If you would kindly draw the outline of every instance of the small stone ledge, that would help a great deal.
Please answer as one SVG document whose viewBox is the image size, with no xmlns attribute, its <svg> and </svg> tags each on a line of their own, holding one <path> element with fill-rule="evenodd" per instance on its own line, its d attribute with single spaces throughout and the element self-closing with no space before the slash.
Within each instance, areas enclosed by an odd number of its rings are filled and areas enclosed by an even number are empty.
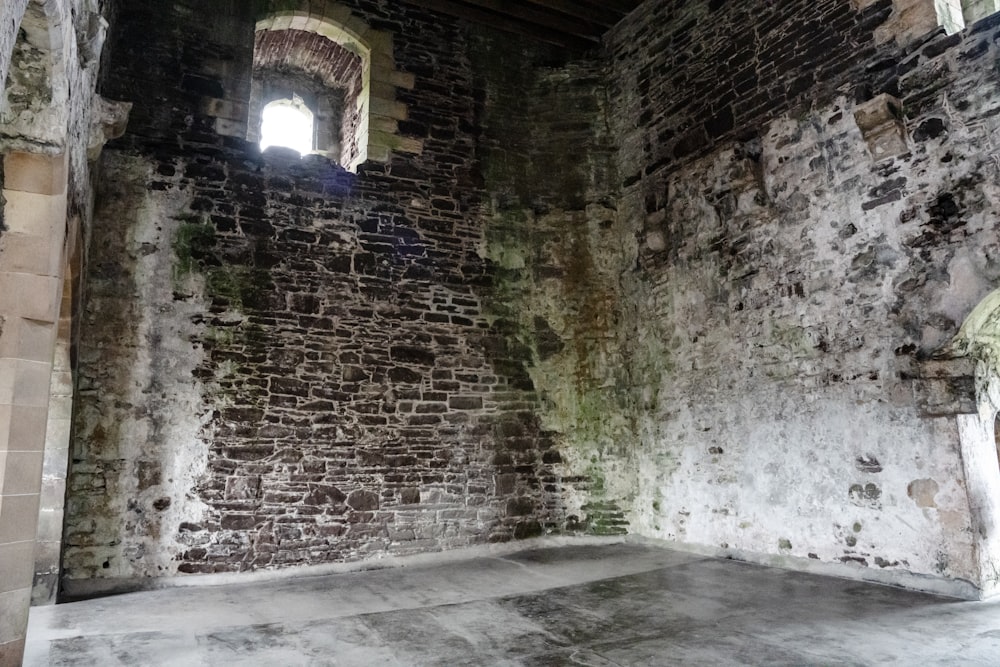
<svg viewBox="0 0 1000 667">
<path fill-rule="evenodd" d="M 885 160 L 910 153 L 906 138 L 906 129 L 903 120 L 902 103 L 893 96 L 883 93 L 868 101 L 857 106 L 854 113 L 855 120 L 867 144 L 872 158 L 877 161 Z"/>
<path fill-rule="evenodd" d="M 975 379 L 977 360 L 969 356 L 949 359 L 930 359 L 917 362 L 913 375 L 906 379 L 911 379 L 914 399 L 921 416 L 932 417 L 952 416 L 962 414 L 973 414 L 977 412 L 976 386 Z"/>
</svg>

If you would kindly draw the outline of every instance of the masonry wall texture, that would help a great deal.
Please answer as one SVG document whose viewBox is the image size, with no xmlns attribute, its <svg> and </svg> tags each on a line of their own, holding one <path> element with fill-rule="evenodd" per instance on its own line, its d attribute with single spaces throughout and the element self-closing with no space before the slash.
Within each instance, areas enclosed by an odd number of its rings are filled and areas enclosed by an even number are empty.
<svg viewBox="0 0 1000 667">
<path fill-rule="evenodd" d="M 73 595 L 129 586 L 142 578 L 366 559 L 558 532 L 640 535 L 795 567 L 817 564 L 896 582 L 945 581 L 959 595 L 994 589 L 1000 553 L 984 546 L 993 507 L 970 488 L 968 431 L 988 433 L 983 370 L 930 360 L 957 332 L 966 315 L 998 284 L 998 26 L 991 18 L 960 34 L 876 44 L 876 34 L 903 33 L 898 2 L 750 2 L 649 0 L 607 35 L 605 52 L 570 61 L 537 46 L 395 3 L 345 1 L 371 28 L 393 34 L 397 70 L 415 76 L 415 86 L 395 93 L 409 114 L 398 126 L 400 140 L 422 139 L 424 150 L 347 173 L 326 159 L 260 151 L 232 133 L 218 134 L 220 111 L 248 102 L 255 14 L 245 2 L 123 5 L 106 96 L 136 101 L 128 135 L 107 151 L 82 324 L 75 442 L 64 556 L 64 591 Z"/>
<path fill-rule="evenodd" d="M 17 39 L 19 23 L 29 0 L 11 0 L 11 2 L 5 2 L 0 9 L 0 99 L 4 99 L 6 95 L 8 74 L 13 53 L 14 45 Z M 5 229 L 2 212 L 0 212 L 0 236 Z M 0 190 L 4 181 L 3 169 L 0 167 Z M 0 211 L 4 206 L 4 202 L 0 197 Z"/>
<path fill-rule="evenodd" d="M 72 595 L 169 573 L 221 572 L 402 554 L 536 535 L 562 524 L 553 442 L 535 418 L 538 399 L 525 369 L 531 350 L 519 348 L 490 305 L 497 276 L 484 255 L 483 209 L 487 206 L 475 153 L 483 115 L 481 88 L 493 73 L 469 58 L 466 34 L 447 21 L 394 6 L 390 17 L 376 6 L 359 3 L 354 8 L 373 28 L 395 33 L 396 68 L 416 75 L 418 83 L 403 101 L 412 110 L 399 131 L 424 140 L 423 154 L 348 173 L 321 157 L 300 159 L 216 134 L 210 109 L 243 95 L 253 43 L 253 15 L 233 5 L 205 10 L 218 15 L 192 26 L 193 4 L 123 6 L 116 43 L 122 68 L 108 82 L 113 95 L 137 100 L 128 135 L 107 152 L 81 332 L 80 385 L 64 565 L 66 593 Z M 529 72 L 531 50 L 517 41 L 505 42 Z"/>
<path fill-rule="evenodd" d="M 12 0 L 5 2 L 0 11 L 0 81 L 6 82 L 10 63 L 10 59 L 17 36 L 17 32 L 21 17 L 29 0 Z"/>
<path fill-rule="evenodd" d="M 627 304 L 614 331 L 636 416 L 619 499 L 639 534 L 740 553 L 769 554 L 945 577 L 989 590 L 995 583 L 995 555 L 980 553 L 964 479 L 957 422 L 948 410 L 929 415 L 915 398 L 919 361 L 943 346 L 997 281 L 997 20 L 982 21 L 969 35 L 935 36 L 904 47 L 874 45 L 871 32 L 890 15 L 890 3 L 875 3 L 859 14 L 846 2 L 758 4 L 649 2 L 616 29 L 610 39 L 614 128 L 621 140 L 619 167 L 623 176 L 618 221 L 635 237 L 620 254 L 617 302 Z M 905 115 L 906 155 L 875 161 L 854 119 L 854 105 L 882 92 L 900 97 Z M 614 387 L 623 370 L 616 359 L 604 366 L 605 387 Z"/>
</svg>

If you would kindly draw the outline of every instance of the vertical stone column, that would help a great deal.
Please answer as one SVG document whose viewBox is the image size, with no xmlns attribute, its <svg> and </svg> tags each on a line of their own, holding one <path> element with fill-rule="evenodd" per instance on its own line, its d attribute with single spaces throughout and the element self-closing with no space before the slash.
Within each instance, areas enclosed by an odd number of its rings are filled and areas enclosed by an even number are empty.
<svg viewBox="0 0 1000 667">
<path fill-rule="evenodd" d="M 46 436 L 44 449 L 41 493 L 36 548 L 32 606 L 54 604 L 57 598 L 67 474 L 68 470 L 74 383 L 71 363 L 73 280 L 70 269 L 66 267 L 51 380 Z"/>
<path fill-rule="evenodd" d="M 66 157 L 12 152 L 4 157 L 4 220 L 7 228 L 0 237 L 0 667 L 21 664 L 31 593 L 43 459 L 54 350 L 61 294 L 66 230 Z"/>
</svg>

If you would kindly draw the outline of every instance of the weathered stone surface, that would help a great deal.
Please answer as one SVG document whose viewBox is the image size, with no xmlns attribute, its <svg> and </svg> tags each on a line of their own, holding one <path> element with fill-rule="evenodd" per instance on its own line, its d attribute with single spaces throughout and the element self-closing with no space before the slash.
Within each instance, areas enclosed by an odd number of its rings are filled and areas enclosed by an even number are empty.
<svg viewBox="0 0 1000 667">
<path fill-rule="evenodd" d="M 644 244 L 621 244 L 620 280 L 606 282 L 623 308 L 616 325 L 605 330 L 622 356 L 597 363 L 592 372 L 619 397 L 635 444 L 602 462 L 609 487 L 637 533 L 724 549 L 892 567 L 959 580 L 976 580 L 982 563 L 971 530 L 979 511 L 967 511 L 963 413 L 984 409 L 970 366 L 940 378 L 918 370 L 919 363 L 955 335 L 963 319 L 1000 279 L 1000 267 L 992 256 L 997 229 L 996 83 L 978 74 L 997 54 L 977 37 L 932 37 L 914 54 L 869 42 L 888 3 L 874 3 L 857 15 L 841 2 L 763 7 L 755 19 L 772 27 L 765 37 L 739 37 L 746 24 L 732 2 L 711 13 L 707 3 L 690 3 L 675 19 L 680 49 L 660 49 L 665 32 L 651 27 L 670 3 L 650 2 L 614 32 L 615 125 L 622 133 L 623 189 L 615 222 Z M 906 153 L 875 166 L 852 116 L 854 100 L 838 95 L 836 88 L 862 90 L 862 100 L 885 93 L 900 98 L 906 117 L 893 121 L 897 140 L 902 127 L 917 128 Z M 737 109 L 731 144 L 698 142 L 699 150 L 672 150 L 698 109 L 723 102 Z M 711 92 L 683 93 L 698 82 L 696 64 L 722 63 L 753 45 L 745 73 L 716 72 Z M 907 488 L 922 478 L 941 485 L 934 508 L 910 499 Z M 656 105 L 669 89 L 678 103 L 666 111 Z M 808 27 L 814 12 L 824 14 L 826 28 Z M 795 81 L 827 72 L 801 90 Z M 811 54 L 805 42 L 825 47 Z M 765 79 L 759 67 L 775 68 Z"/>
<path fill-rule="evenodd" d="M 106 94 L 136 101 L 129 132 L 105 153 L 106 190 L 91 250 L 80 351 L 81 386 L 65 565 L 70 578 L 130 578 L 350 560 L 527 537 L 551 530 L 647 535 L 726 551 L 887 568 L 979 583 L 995 557 L 975 554 L 991 505 L 967 489 L 962 447 L 970 432 L 987 441 L 986 360 L 952 375 L 920 365 L 954 336 L 965 316 L 1000 280 L 996 126 L 996 27 L 951 37 L 935 33 L 883 39 L 900 21 L 903 3 L 833 0 L 773 3 L 649 0 L 609 34 L 604 55 L 573 64 L 506 36 L 445 21 L 405 5 L 344 0 L 355 17 L 393 36 L 396 65 L 411 84 L 377 105 L 403 141 L 421 142 L 421 151 L 360 165 L 356 176 L 319 157 L 299 160 L 285 150 L 266 153 L 219 127 L 217 112 L 247 103 L 254 19 L 247 8 L 196 5 L 215 20 L 190 26 L 193 1 L 132 4 L 123 8 L 121 54 Z M 858 104 L 900 99 L 900 113 L 855 121 Z M 861 129 L 876 129 L 874 156 Z"/>
<path fill-rule="evenodd" d="M 203 102 L 206 95 L 240 103 L 253 42 L 252 16 L 219 8 L 215 21 L 192 27 L 184 2 L 123 6 L 121 52 L 129 54 L 109 82 L 107 95 L 135 100 L 127 135 L 109 144 L 102 158 L 106 176 L 93 243 L 80 350 L 80 391 L 73 477 L 78 488 L 68 514 L 69 535 L 64 561 L 69 590 L 78 579 L 146 577 L 350 560 L 524 537 L 559 528 L 556 472 L 543 456 L 553 445 L 533 413 L 540 401 L 525 370 L 531 352 L 510 342 L 495 350 L 491 342 L 505 337 L 485 304 L 493 297 L 495 267 L 482 255 L 484 190 L 476 186 L 477 105 L 484 71 L 471 66 L 465 44 L 449 38 L 456 27 L 401 6 L 386 10 L 349 2 L 365 21 L 395 33 L 396 65 L 424 82 L 407 93 L 411 124 L 400 128 L 425 135 L 423 153 L 381 167 L 369 162 L 354 176 L 323 158 L 296 159 L 260 153 L 255 146 L 220 134 Z M 131 472 L 140 459 L 158 470 L 142 488 Z M 532 70 L 520 42 L 503 46 L 525 71 Z M 525 511 L 507 515 L 507 500 L 523 497 Z M 508 417 L 521 425 L 515 433 L 493 427 Z"/>
</svg>

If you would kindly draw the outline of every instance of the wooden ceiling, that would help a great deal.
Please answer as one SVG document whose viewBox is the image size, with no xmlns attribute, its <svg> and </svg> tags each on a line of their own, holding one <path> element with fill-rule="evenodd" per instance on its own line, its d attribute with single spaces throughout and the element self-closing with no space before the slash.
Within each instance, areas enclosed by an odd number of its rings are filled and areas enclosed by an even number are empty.
<svg viewBox="0 0 1000 667">
<path fill-rule="evenodd" d="M 457 17 L 475 23 L 485 24 L 504 31 L 526 35 L 545 42 L 575 49 L 584 49 L 598 46 L 604 33 L 640 4 L 641 0 L 404 0 L 409 4 Z"/>
</svg>

